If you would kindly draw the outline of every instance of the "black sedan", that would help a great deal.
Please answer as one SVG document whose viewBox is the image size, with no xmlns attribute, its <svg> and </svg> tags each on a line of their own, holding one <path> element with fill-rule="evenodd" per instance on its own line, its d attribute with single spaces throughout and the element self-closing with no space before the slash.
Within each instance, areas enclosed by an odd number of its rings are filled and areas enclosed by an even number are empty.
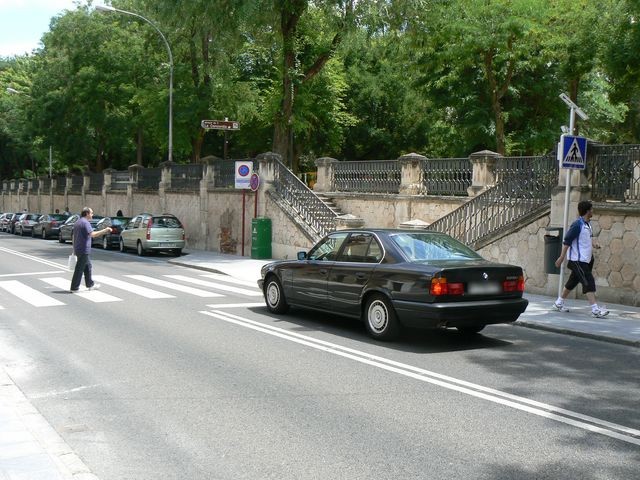
<svg viewBox="0 0 640 480">
<path fill-rule="evenodd" d="M 427 231 L 379 229 L 338 230 L 325 237 L 308 252 L 298 252 L 298 260 L 285 260 L 269 263 L 262 268 L 259 286 L 263 291 L 268 309 L 274 313 L 285 313 L 290 305 L 362 319 L 369 334 L 376 339 L 390 340 L 396 337 L 403 327 L 429 328 L 433 329 L 455 327 L 462 333 L 475 334 L 489 324 L 514 322 L 529 304 L 523 297 L 524 277 L 521 267 L 487 261 L 465 245 L 445 234 Z"/>
<path fill-rule="evenodd" d="M 59 230 L 58 241 L 61 243 L 66 243 L 67 240 L 72 242 L 73 233 L 73 229 L 75 224 L 77 220 L 81 217 L 80 214 L 73 214 L 60 226 Z M 94 215 L 90 221 L 93 230 L 96 230 L 96 226 L 99 220 L 103 219 L 103 216 L 98 215 Z"/>
<path fill-rule="evenodd" d="M 100 245 L 99 246 L 106 250 L 110 248 L 118 248 L 120 244 L 120 234 L 132 217 L 116 216 L 114 217 L 104 217 L 95 226 L 94 230 L 101 230 L 107 227 L 111 227 L 111 232 L 100 237 L 92 238 L 92 246 Z"/>
<path fill-rule="evenodd" d="M 68 219 L 68 215 L 52 213 L 48 214 L 42 215 L 38 221 L 33 227 L 32 232 L 32 237 L 41 237 L 42 239 L 46 239 L 50 237 L 58 237 L 60 226 Z"/>
</svg>

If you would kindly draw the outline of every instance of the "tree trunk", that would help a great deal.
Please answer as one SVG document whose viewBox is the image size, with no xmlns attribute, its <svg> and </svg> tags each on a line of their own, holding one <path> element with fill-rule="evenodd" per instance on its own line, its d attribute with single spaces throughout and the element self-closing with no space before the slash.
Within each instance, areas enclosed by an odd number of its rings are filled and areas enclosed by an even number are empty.
<svg viewBox="0 0 640 480">
<path fill-rule="evenodd" d="M 139 127 L 137 132 L 136 147 L 136 164 L 142 166 L 143 166 L 143 131 L 142 127 Z"/>
</svg>

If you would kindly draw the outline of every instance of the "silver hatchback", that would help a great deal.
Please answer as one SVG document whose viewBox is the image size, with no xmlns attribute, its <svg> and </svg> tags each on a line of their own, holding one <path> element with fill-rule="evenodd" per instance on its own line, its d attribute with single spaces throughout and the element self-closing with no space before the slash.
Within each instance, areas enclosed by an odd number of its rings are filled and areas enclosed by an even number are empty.
<svg viewBox="0 0 640 480">
<path fill-rule="evenodd" d="M 176 216 L 169 214 L 154 215 L 145 213 L 134 216 L 120 233 L 120 251 L 123 252 L 129 249 L 135 249 L 138 255 L 142 256 L 150 252 L 166 251 L 171 253 L 176 256 L 180 256 L 185 245 L 185 232 L 182 224 Z"/>
</svg>

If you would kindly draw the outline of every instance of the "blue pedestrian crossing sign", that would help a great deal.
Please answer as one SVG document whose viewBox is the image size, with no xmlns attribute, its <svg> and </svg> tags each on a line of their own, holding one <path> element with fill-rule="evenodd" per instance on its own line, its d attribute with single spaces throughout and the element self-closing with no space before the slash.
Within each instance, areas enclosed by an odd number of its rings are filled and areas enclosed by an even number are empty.
<svg viewBox="0 0 640 480">
<path fill-rule="evenodd" d="M 561 163 L 560 167 L 570 169 L 586 169 L 587 138 L 568 135 L 562 135 L 560 143 L 561 149 L 561 154 L 560 159 Z"/>
</svg>

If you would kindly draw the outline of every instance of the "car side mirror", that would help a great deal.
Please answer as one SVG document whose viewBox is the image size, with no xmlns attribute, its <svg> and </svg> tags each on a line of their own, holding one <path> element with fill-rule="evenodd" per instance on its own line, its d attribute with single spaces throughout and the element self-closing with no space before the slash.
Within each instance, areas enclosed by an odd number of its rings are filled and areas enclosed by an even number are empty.
<svg viewBox="0 0 640 480">
<path fill-rule="evenodd" d="M 301 251 L 297 253 L 297 259 L 300 260 L 305 260 L 307 257 L 307 252 L 303 251 Z"/>
</svg>

